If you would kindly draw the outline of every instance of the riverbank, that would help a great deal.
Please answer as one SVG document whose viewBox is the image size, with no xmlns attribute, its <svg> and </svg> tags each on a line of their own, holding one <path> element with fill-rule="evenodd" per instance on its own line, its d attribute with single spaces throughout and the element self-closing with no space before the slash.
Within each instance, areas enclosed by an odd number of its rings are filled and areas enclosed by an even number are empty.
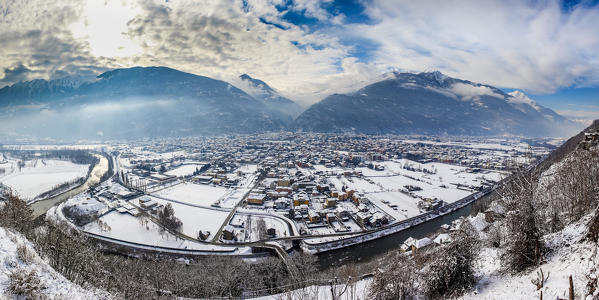
<svg viewBox="0 0 599 300">
<path fill-rule="evenodd" d="M 84 192 L 95 185 L 101 182 L 101 180 L 104 175 L 109 169 L 109 164 L 107 159 L 105 156 L 98 154 L 94 154 L 99 160 L 92 170 L 89 176 L 85 182 L 77 187 L 55 196 L 44 200 L 40 200 L 33 203 L 29 206 L 33 209 L 33 218 L 35 219 L 43 215 L 52 207 L 80 193 Z"/>
</svg>

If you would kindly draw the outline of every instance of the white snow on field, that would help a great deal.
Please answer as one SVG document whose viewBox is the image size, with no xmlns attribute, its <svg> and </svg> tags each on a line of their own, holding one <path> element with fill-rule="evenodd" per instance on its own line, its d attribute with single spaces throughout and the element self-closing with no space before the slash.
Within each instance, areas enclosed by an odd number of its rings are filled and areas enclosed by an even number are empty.
<svg viewBox="0 0 599 300">
<path fill-rule="evenodd" d="M 374 193 L 368 194 L 368 198 L 377 206 L 382 209 L 398 221 L 410 218 L 420 214 L 420 210 L 417 206 L 418 200 L 411 197 L 401 192 L 382 192 L 378 193 Z M 397 209 L 395 210 L 388 205 L 397 205 Z M 388 204 L 383 202 L 389 202 Z"/>
<path fill-rule="evenodd" d="M 210 250 L 221 249 L 221 247 L 198 243 L 180 239 L 168 232 L 161 230 L 161 228 L 150 220 L 145 221 L 144 219 L 135 217 L 127 213 L 123 214 L 114 211 L 102 216 L 101 221 L 107 224 L 110 228 L 101 228 L 98 222 L 93 222 L 84 226 L 84 231 L 119 240 L 151 246 L 196 250 Z"/>
<path fill-rule="evenodd" d="M 257 167 L 259 167 L 255 164 L 247 164 L 249 165 L 244 165 L 240 167 L 235 171 L 240 172 L 248 174 L 254 173 L 257 171 Z"/>
<path fill-rule="evenodd" d="M 200 230 L 204 231 L 210 231 L 212 237 L 219 229 L 227 217 L 229 213 L 228 211 L 218 210 L 198 207 L 165 200 L 155 197 L 150 197 L 150 198 L 163 205 L 170 203 L 174 209 L 175 215 L 178 218 L 183 222 L 181 232 L 193 238 L 197 237 Z M 139 205 L 138 202 L 139 198 L 132 200 L 135 205 Z"/>
<path fill-rule="evenodd" d="M 199 164 L 186 164 L 188 165 L 183 165 L 176 168 L 165 173 L 165 174 L 180 177 L 193 175 L 195 171 L 200 169 L 203 165 Z"/>
<path fill-rule="evenodd" d="M 339 174 L 344 170 L 340 168 L 328 168 L 317 164 L 316 169 L 329 175 L 328 180 L 340 191 L 344 185 L 348 188 L 364 194 L 375 204 L 397 220 L 401 220 L 419 215 L 420 211 L 417 205 L 419 198 L 436 198 L 451 203 L 468 196 L 484 183 L 497 182 L 505 175 L 497 171 L 483 170 L 475 172 L 466 167 L 452 165 L 441 163 L 431 163 L 423 164 L 405 159 L 376 163 L 386 168 L 382 171 L 365 168 L 356 168 L 363 173 L 364 178 L 337 176 L 330 174 Z M 419 186 L 422 190 L 413 192 L 413 196 L 401 192 L 406 185 Z M 409 170 L 403 167 L 408 167 L 414 170 Z M 423 170 L 430 170 L 429 174 Z M 394 210 L 392 206 L 398 206 Z"/>
<path fill-rule="evenodd" d="M 476 149 L 497 150 L 509 151 L 512 150 L 523 152 L 527 152 L 529 149 L 529 145 L 525 143 L 521 142 L 517 143 L 512 142 L 508 144 L 506 140 L 498 140 L 497 143 L 493 143 L 489 142 L 485 143 L 475 142 L 465 142 L 461 141 L 453 142 L 454 141 L 441 142 L 422 140 L 414 140 L 407 139 L 401 141 L 405 143 L 416 144 L 420 143 L 422 144 L 435 145 L 442 146 L 440 145 L 448 146 L 468 148 Z"/>
<path fill-rule="evenodd" d="M 247 175 L 242 177 L 236 188 L 230 190 L 220 201 L 219 206 L 225 208 L 232 208 L 236 206 L 251 189 L 252 185 L 254 184 L 257 177 L 254 173 L 251 175 Z"/>
<path fill-rule="evenodd" d="M 273 217 L 265 216 L 252 216 L 249 218 L 250 226 L 250 241 L 255 241 L 260 240 L 259 232 L 258 227 L 260 220 L 264 221 L 266 229 L 274 228 L 276 232 L 276 237 L 280 237 L 289 236 L 289 230 L 287 224 L 281 220 Z"/>
<path fill-rule="evenodd" d="M 48 160 L 36 159 L 38 160 L 27 161 L 24 167 L 19 170 L 17 166 L 17 161 L 12 161 L 10 168 L 6 168 L 6 174 L 0 174 L 0 182 L 14 190 L 20 196 L 26 199 L 31 200 L 37 196 L 63 183 L 71 181 L 81 177 L 85 177 L 90 165 L 85 165 L 75 164 L 69 161 L 53 160 Z"/>
<path fill-rule="evenodd" d="M 249 189 L 243 188 L 239 188 L 237 189 L 231 190 L 223 199 L 220 203 L 220 207 L 227 208 L 232 208 L 236 205 L 242 200 L 245 195 L 245 194 L 249 192 Z"/>
<path fill-rule="evenodd" d="M 226 188 L 201 184 L 187 183 L 183 183 L 157 192 L 157 196 L 178 201 L 195 205 L 210 206 L 226 194 L 228 190 Z"/>
<path fill-rule="evenodd" d="M 40 294 L 46 299 L 94 299 L 109 298 L 110 294 L 96 290 L 86 290 L 66 279 L 52 268 L 36 254 L 31 243 L 19 234 L 13 233 L 5 229 L 0 227 L 0 299 L 12 299 L 15 297 L 9 294 L 8 288 L 9 284 L 9 274 L 19 269 L 27 271 L 35 271 L 41 282 L 46 288 L 42 290 Z M 17 249 L 20 245 L 24 245 L 33 256 L 32 261 L 28 263 L 20 259 L 17 253 Z"/>
</svg>

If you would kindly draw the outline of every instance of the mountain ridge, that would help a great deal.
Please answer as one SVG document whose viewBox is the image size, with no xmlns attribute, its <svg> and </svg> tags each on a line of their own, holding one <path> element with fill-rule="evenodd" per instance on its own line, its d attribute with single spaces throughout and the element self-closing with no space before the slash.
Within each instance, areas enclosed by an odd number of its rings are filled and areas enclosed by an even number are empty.
<svg viewBox="0 0 599 300">
<path fill-rule="evenodd" d="M 353 93 L 345 94 L 334 94 L 313 105 L 301 114 L 290 127 L 295 130 L 317 132 L 350 132 L 372 134 L 436 134 L 459 135 L 500 135 L 553 136 L 568 135 L 577 130 L 576 125 L 553 111 L 535 103 L 534 107 L 492 86 L 446 76 L 440 72 L 418 73 L 403 73 L 395 72 L 386 79 L 366 86 Z"/>
<path fill-rule="evenodd" d="M 246 92 L 263 103 L 269 108 L 286 115 L 294 119 L 303 111 L 303 108 L 295 102 L 285 97 L 275 90 L 262 80 L 254 78 L 245 73 L 239 76 L 240 84 L 244 86 Z"/>
<path fill-rule="evenodd" d="M 22 83 L 0 89 L 0 107 L 4 108 L 0 113 L 8 125 L 3 131 L 4 134 L 15 136 L 21 135 L 63 137 L 111 137 L 116 138 L 154 136 L 205 135 L 235 133 L 250 133 L 282 130 L 292 119 L 283 117 L 240 89 L 226 82 L 165 67 L 134 67 L 113 70 L 102 73 L 93 80 L 57 89 L 50 88 L 56 82 L 43 80 Z"/>
</svg>

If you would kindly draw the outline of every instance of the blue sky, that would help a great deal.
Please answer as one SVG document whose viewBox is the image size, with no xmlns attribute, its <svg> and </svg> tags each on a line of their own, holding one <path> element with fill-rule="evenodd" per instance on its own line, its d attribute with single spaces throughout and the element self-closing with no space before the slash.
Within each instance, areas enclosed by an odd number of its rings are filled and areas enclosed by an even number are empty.
<svg viewBox="0 0 599 300">
<path fill-rule="evenodd" d="M 574 118 L 588 119 L 599 117 L 599 1 L 579 1 L 463 0 L 457 5 L 452 1 L 437 0 L 415 1 L 393 0 L 140 0 L 105 1 L 101 0 L 31 0 L 16 2 L 0 2 L 0 57 L 0 86 L 38 78 L 52 79 L 68 76 L 93 76 L 111 68 L 161 65 L 232 82 L 241 74 L 246 73 L 263 80 L 284 94 L 304 105 L 309 105 L 331 94 L 348 92 L 381 79 L 383 74 L 393 71 L 418 72 L 438 70 L 450 76 L 492 85 L 508 91 L 521 90 L 539 103 Z"/>
</svg>

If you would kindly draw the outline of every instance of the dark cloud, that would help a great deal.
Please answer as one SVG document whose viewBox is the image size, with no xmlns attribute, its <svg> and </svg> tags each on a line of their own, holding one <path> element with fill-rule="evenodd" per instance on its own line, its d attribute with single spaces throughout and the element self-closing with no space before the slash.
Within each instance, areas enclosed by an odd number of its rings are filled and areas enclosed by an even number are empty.
<svg viewBox="0 0 599 300">
<path fill-rule="evenodd" d="M 11 83 L 21 81 L 27 79 L 29 74 L 34 73 L 34 72 L 21 63 L 18 63 L 17 65 L 11 68 L 5 68 L 3 71 L 4 75 L 1 79 L 0 77 L 0 82 Z"/>
</svg>

